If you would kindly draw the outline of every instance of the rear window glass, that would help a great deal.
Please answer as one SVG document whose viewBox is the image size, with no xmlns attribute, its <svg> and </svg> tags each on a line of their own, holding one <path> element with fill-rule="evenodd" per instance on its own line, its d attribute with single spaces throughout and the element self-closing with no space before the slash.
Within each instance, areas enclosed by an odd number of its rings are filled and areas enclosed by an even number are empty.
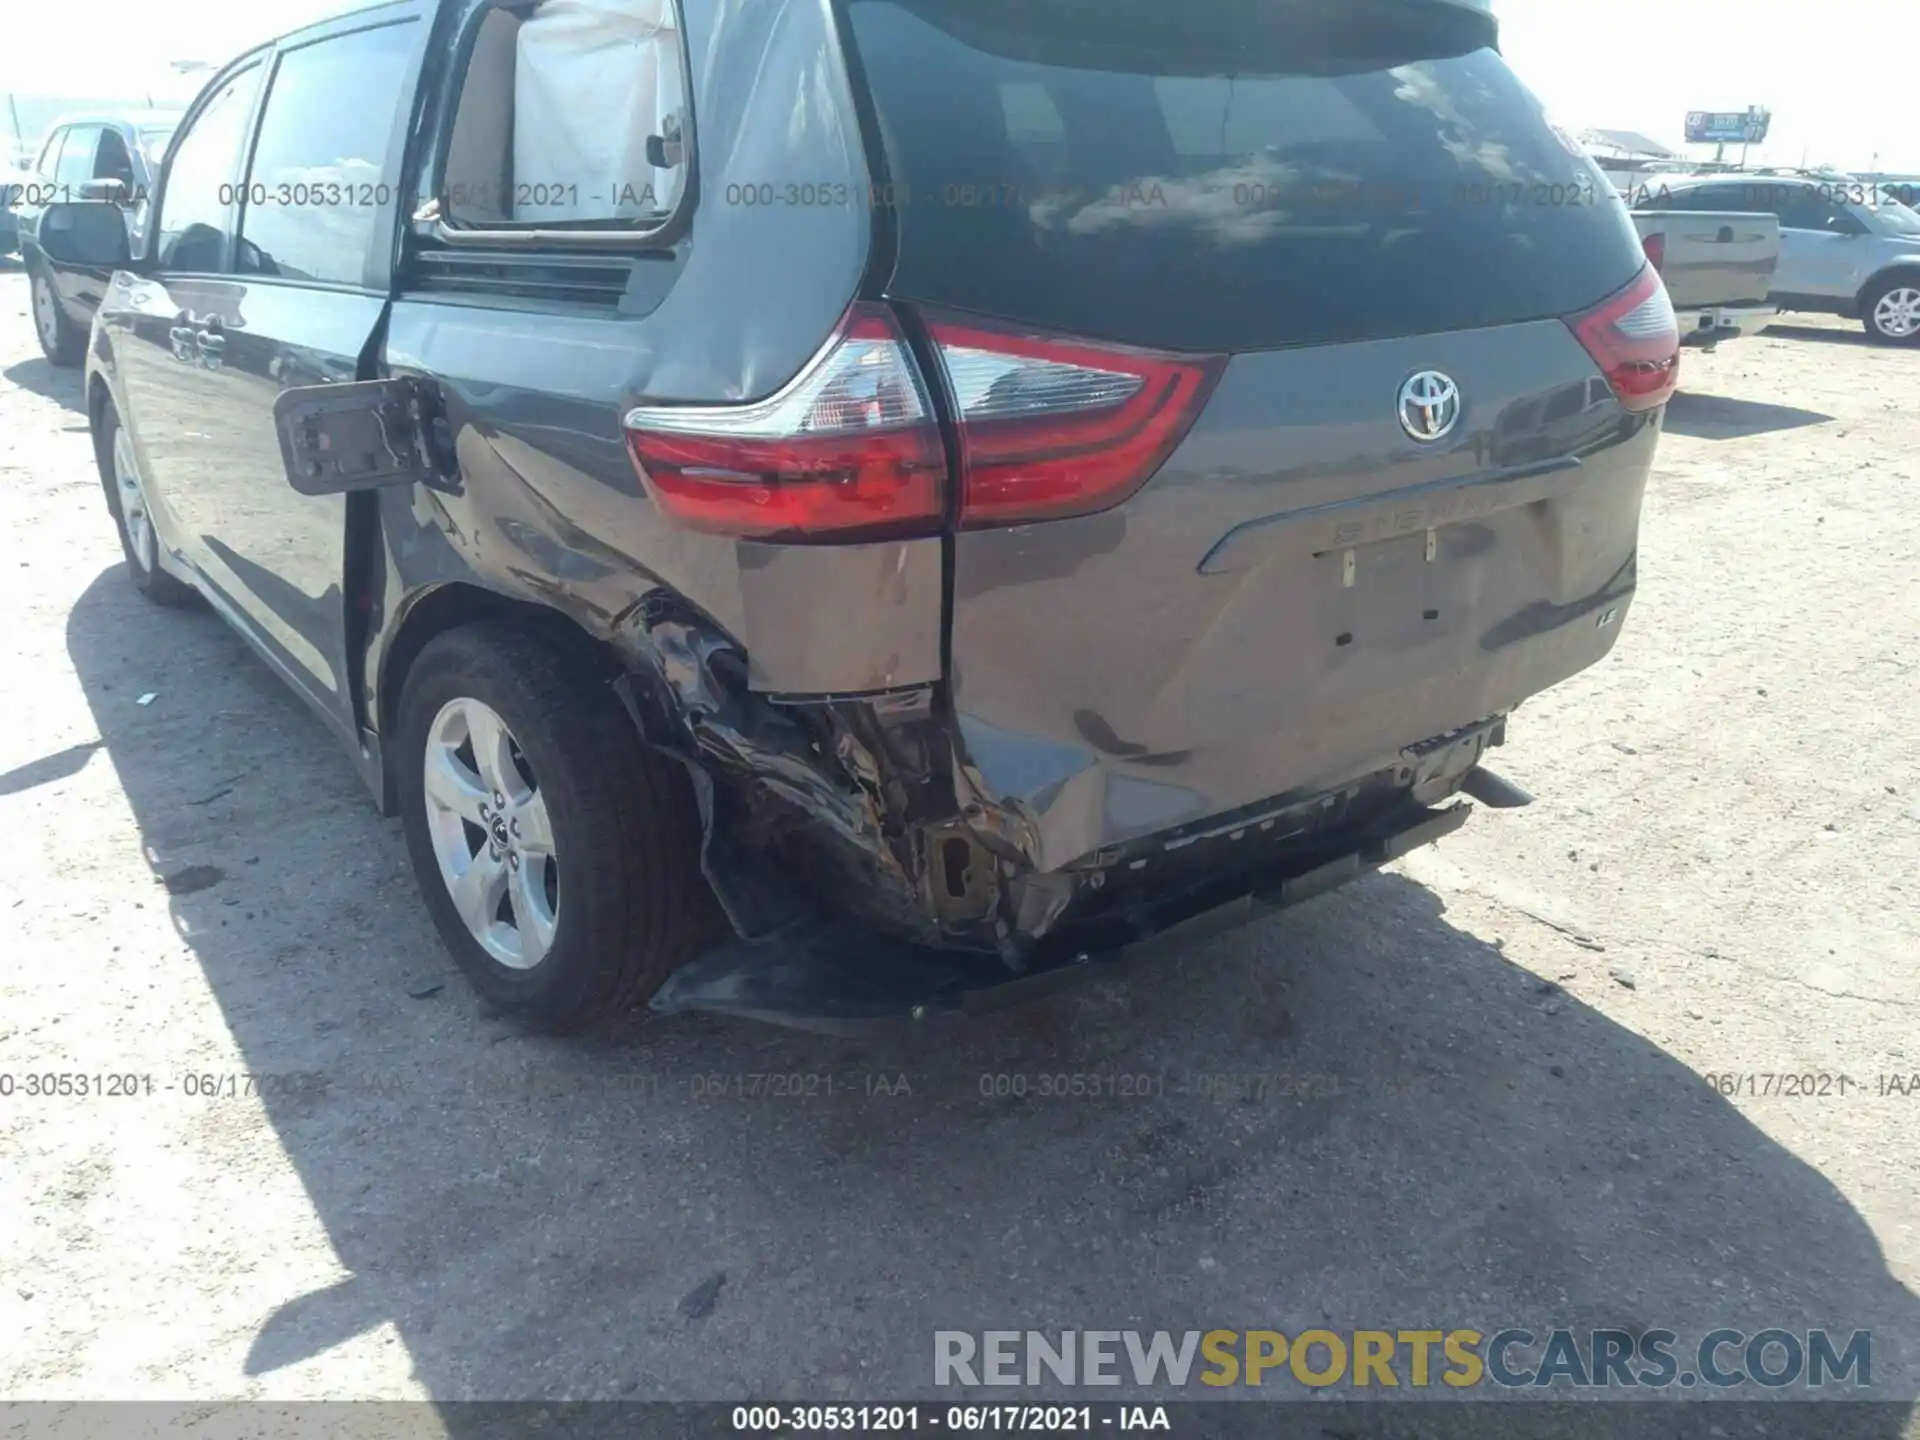
<svg viewBox="0 0 1920 1440">
<path fill-rule="evenodd" d="M 1644 259 L 1623 202 L 1577 144 L 1551 125 L 1493 48 L 1489 19 L 1434 0 L 1189 0 L 844 0 L 887 152 L 898 246 L 891 294 L 1063 330 L 1178 349 L 1247 350 L 1469 328 L 1574 313 L 1628 283 Z"/>
</svg>

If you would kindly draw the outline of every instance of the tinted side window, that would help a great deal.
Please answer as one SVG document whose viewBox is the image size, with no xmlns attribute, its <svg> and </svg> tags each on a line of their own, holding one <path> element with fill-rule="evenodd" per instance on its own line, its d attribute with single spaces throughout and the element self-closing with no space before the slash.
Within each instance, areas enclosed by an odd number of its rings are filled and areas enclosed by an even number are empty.
<svg viewBox="0 0 1920 1440">
<path fill-rule="evenodd" d="M 1828 231 L 1844 235 L 1861 235 L 1871 233 L 1871 228 L 1861 216 L 1860 212 L 1848 204 L 1833 202 L 1829 206 L 1822 228 Z"/>
<path fill-rule="evenodd" d="M 229 79 L 197 114 L 182 137 L 163 183 L 162 208 L 156 251 L 158 266 L 165 271 L 220 271 L 231 226 L 233 190 L 253 100 L 260 82 L 261 68 L 257 63 Z"/>
<path fill-rule="evenodd" d="M 82 182 L 93 177 L 93 163 L 101 131 L 100 126 L 75 126 L 69 128 L 53 179 L 65 190 L 61 198 L 73 198 L 71 191 Z"/>
<path fill-rule="evenodd" d="M 38 174 L 46 179 L 51 180 L 56 172 L 62 144 L 66 133 L 65 128 L 57 128 L 49 133 L 35 167 Z"/>
<path fill-rule="evenodd" d="M 1703 187 L 1693 192 L 1696 203 L 1691 207 L 1698 210 L 1743 213 L 1765 213 L 1771 208 L 1764 193 L 1756 191 L 1754 187 L 1740 184 L 1721 184 Z"/>
<path fill-rule="evenodd" d="M 1832 213 L 1839 207 L 1821 195 L 1819 191 L 1810 186 L 1779 187 L 1772 204 L 1767 207 L 1777 214 L 1783 227 L 1807 230 L 1825 230 Z"/>
<path fill-rule="evenodd" d="M 1636 184 L 1631 193 L 1635 210 L 1653 212 L 1719 212 L 1764 213 L 1770 209 L 1767 192 L 1762 188 L 1747 184 L 1716 183 L 1706 184 L 1695 182 L 1672 185 L 1656 177 Z"/>
<path fill-rule="evenodd" d="M 392 126 L 407 78 L 416 32 L 413 21 L 325 39 L 281 55 L 267 97 L 247 184 L 236 268 L 241 272 L 340 283 L 360 283 L 380 204 L 391 197 L 395 176 L 383 173 Z"/>
<path fill-rule="evenodd" d="M 102 131 L 92 167 L 92 178 L 121 180 L 131 191 L 135 184 L 132 161 L 125 142 L 117 131 L 110 128 Z"/>
<path fill-rule="evenodd" d="M 1642 180 L 1631 192 L 1635 210 L 1650 212 L 1688 211 L 1702 208 L 1699 190 L 1690 188 L 1671 189 L 1661 183 Z"/>
</svg>

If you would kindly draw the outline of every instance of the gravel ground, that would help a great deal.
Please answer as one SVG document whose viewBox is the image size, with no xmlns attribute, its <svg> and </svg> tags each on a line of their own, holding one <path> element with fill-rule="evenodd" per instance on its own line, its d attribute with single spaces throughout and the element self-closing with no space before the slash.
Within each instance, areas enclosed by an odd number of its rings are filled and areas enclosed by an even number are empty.
<svg viewBox="0 0 1920 1440">
<path fill-rule="evenodd" d="M 932 1332 L 942 1328 L 1476 1327 L 1872 1328 L 1875 1391 L 1908 1400 L 1920 1389 L 1920 1096 L 1880 1095 L 1878 1078 L 1920 1069 L 1920 531 L 1887 520 L 1917 490 L 1920 352 L 1882 352 L 1840 322 L 1801 324 L 1688 361 L 1647 508 L 1639 597 L 1613 657 L 1519 713 L 1499 768 L 1541 798 L 1526 811 L 1479 814 L 1463 832 L 1387 873 L 1141 972 L 990 1020 L 854 1043 L 711 1019 L 635 1020 L 568 1044 L 523 1038 L 483 1011 L 445 960 L 416 897 L 396 824 L 378 819 L 328 735 L 210 613 L 158 611 L 129 588 L 92 467 L 77 378 L 41 361 L 19 272 L 0 277 L 0 599 L 8 650 L 0 772 L 0 912 L 11 925 L 0 981 L 0 1072 L 151 1076 L 133 1097 L 0 1100 L 0 1393 L 17 1399 L 843 1397 L 932 1395 Z M 992 1076 L 1148 1074 L 1155 1094 L 1091 1099 L 991 1098 Z M 1708 1074 L 1845 1074 L 1847 1095 L 1717 1094 Z M 799 1098 L 704 1093 L 757 1073 L 835 1076 L 833 1094 Z M 260 1094 L 229 1093 L 209 1077 L 264 1076 Z"/>
</svg>

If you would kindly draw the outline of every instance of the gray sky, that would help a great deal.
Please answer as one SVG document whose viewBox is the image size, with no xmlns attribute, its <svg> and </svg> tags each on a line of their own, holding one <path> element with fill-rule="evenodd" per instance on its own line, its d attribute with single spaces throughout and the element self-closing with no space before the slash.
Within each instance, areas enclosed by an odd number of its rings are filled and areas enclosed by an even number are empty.
<svg viewBox="0 0 1920 1440">
<path fill-rule="evenodd" d="M 1634 129 L 1677 145 L 1688 109 L 1735 110 L 1762 103 L 1775 111 L 1773 138 L 1753 156 L 1756 163 L 1830 163 L 1860 168 L 1920 173 L 1920 124 L 1912 101 L 1911 58 L 1920 52 L 1920 0 L 1746 0 L 1673 0 L 1637 6 L 1573 0 L 1495 0 L 1509 60 L 1565 124 Z M 166 60 L 195 57 L 221 61 L 254 42 L 350 5 L 331 0 L 47 0 L 44 4 L 13 0 L 4 24 L 8 42 L 0 56 L 0 90 L 139 97 L 151 87 L 185 100 L 196 86 L 166 72 Z M 103 37 L 96 52 L 73 44 L 75 34 Z"/>
</svg>

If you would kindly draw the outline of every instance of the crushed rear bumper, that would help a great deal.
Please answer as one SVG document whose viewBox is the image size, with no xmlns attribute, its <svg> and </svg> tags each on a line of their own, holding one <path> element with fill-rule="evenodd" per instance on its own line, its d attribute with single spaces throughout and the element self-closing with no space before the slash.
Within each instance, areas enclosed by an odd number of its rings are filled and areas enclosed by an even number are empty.
<svg viewBox="0 0 1920 1440">
<path fill-rule="evenodd" d="M 643 737 L 687 766 L 702 816 L 701 868 L 733 932 L 674 972 L 652 1002 L 659 1011 L 707 1010 L 833 1030 L 1004 1003 L 1137 955 L 1148 941 L 1246 920 L 1320 893 L 1458 827 L 1470 807 L 1439 808 L 1464 791 L 1492 804 L 1525 803 L 1522 793 L 1475 783 L 1487 751 L 1505 741 L 1504 713 L 1377 756 L 1350 770 L 1246 806 L 1107 844 L 1059 868 L 1041 866 L 1030 814 L 971 789 L 960 730 L 931 691 L 782 703 L 747 689 L 745 660 L 727 636 L 675 607 L 634 615 L 634 667 L 614 682 Z"/>
<path fill-rule="evenodd" d="M 1462 801 L 1434 810 L 1409 802 L 1361 826 L 1327 837 L 1325 843 L 1235 882 L 1239 893 L 1223 900 L 1201 888 L 1165 894 L 1157 907 L 1134 912 L 1138 938 L 1104 948 L 1064 951 L 1048 962 L 1016 975 L 991 954 L 920 947 L 850 923 L 803 927 L 753 940 L 737 939 L 692 961 L 670 977 L 651 1003 L 660 1012 L 708 1011 L 830 1033 L 855 1033 L 900 1022 L 997 1009 L 1149 961 L 1205 935 L 1242 925 L 1329 891 L 1460 828 L 1473 808 Z"/>
</svg>

